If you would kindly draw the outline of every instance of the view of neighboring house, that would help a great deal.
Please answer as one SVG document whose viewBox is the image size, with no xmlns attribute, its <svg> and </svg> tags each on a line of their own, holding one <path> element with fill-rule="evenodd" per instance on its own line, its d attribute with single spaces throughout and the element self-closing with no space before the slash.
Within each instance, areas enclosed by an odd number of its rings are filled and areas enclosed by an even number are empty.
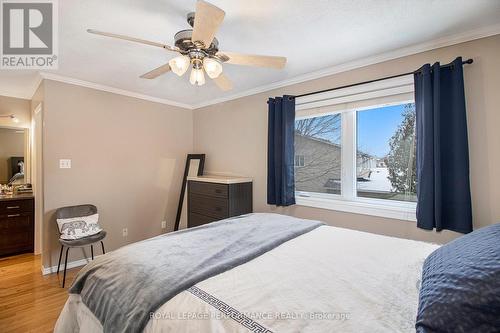
<svg viewBox="0 0 500 333">
<path fill-rule="evenodd" d="M 357 157 L 357 167 L 356 169 L 358 178 L 362 177 L 363 178 L 368 178 L 372 169 L 377 167 L 378 163 L 378 158 L 369 154 L 359 151 L 358 150 Z"/>
<path fill-rule="evenodd" d="M 297 191 L 339 194 L 341 186 L 341 145 L 329 141 L 324 139 L 302 135 L 296 132 L 295 137 L 295 180 Z M 379 158 L 363 152 L 358 152 L 357 157 L 357 175 L 358 179 L 369 179 L 372 171 L 381 163 Z M 385 178 L 388 184 L 390 189 L 389 179 Z"/>
<path fill-rule="evenodd" d="M 337 194 L 341 194 L 341 145 L 319 138 L 303 135 L 295 133 L 295 183 L 297 191 L 308 192 Z M 399 193 L 394 190 L 389 179 L 389 171 L 386 158 L 380 158 L 358 150 L 357 155 L 357 195 L 361 197 L 407 201 L 416 201 L 416 193 Z"/>
</svg>

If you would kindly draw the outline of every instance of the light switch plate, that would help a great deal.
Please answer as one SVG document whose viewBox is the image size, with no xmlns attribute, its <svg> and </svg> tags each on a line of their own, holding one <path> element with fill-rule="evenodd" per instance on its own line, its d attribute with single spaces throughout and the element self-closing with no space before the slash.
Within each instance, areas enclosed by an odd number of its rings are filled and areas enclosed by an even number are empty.
<svg viewBox="0 0 500 333">
<path fill-rule="evenodd" d="M 59 162 L 59 168 L 64 169 L 70 169 L 71 167 L 71 159 L 60 159 Z"/>
</svg>

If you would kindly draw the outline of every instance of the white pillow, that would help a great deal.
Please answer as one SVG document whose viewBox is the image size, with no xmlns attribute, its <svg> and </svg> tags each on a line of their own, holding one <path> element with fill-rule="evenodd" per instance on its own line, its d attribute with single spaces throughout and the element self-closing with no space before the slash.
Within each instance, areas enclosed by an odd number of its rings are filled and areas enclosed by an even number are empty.
<svg viewBox="0 0 500 333">
<path fill-rule="evenodd" d="M 60 234 L 60 239 L 71 240 L 78 239 L 99 233 L 102 229 L 98 223 L 98 214 L 95 214 L 87 216 L 62 219 L 57 219 L 57 223 L 59 228 Z"/>
</svg>

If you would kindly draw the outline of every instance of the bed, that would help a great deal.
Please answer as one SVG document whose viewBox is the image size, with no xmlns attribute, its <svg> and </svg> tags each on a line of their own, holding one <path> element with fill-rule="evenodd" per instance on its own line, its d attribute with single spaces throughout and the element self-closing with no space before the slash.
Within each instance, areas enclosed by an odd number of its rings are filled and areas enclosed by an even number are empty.
<svg viewBox="0 0 500 333">
<path fill-rule="evenodd" d="M 423 262 L 439 245 L 326 226 L 322 223 L 275 214 L 251 214 L 244 216 L 162 236 L 127 246 L 98 258 L 81 270 L 70 290 L 70 294 L 57 322 L 54 332 L 102 332 L 133 331 L 156 332 L 414 332 Z M 197 272 L 211 265 L 206 259 L 186 262 L 190 267 L 173 267 L 184 258 L 174 258 L 179 253 L 184 254 L 199 245 L 199 235 L 212 234 L 204 250 L 216 248 L 218 254 L 231 258 L 233 264 L 225 264 L 214 272 L 201 274 L 200 281 L 191 280 L 182 274 L 183 270 Z M 164 292 L 173 294 L 159 304 L 151 304 L 141 293 L 169 272 L 170 266 L 179 272 L 179 278 L 171 277 L 154 286 L 155 296 Z M 125 327 L 109 313 L 119 314 L 125 320 L 132 317 L 133 307 L 145 309 L 147 318 L 143 325 Z M 147 280 L 152 275 L 158 275 L 142 285 L 134 276 L 134 268 Z M 260 229 L 236 236 L 234 231 L 257 225 Z M 144 250 L 151 246 L 150 258 L 129 259 L 139 257 L 141 245 Z M 290 235 L 288 230 L 301 225 L 308 226 L 303 230 Z M 256 244 L 260 251 L 249 256 L 246 250 Z M 244 243 L 244 255 L 239 254 L 235 244 Z M 284 239 L 276 244 L 276 236 L 269 236 L 274 232 Z M 170 283 L 182 286 L 172 291 L 169 287 Z M 122 274 L 115 273 L 124 266 L 128 266 Z M 162 244 L 159 250 L 153 250 L 155 243 Z M 224 236 L 219 239 L 213 240 L 213 234 Z M 274 238 L 271 243 L 259 238 Z M 101 280 L 94 279 L 102 270 Z M 272 231 L 266 229 L 273 225 L 278 226 Z M 122 283 L 118 289 L 112 283 Z M 212 254 L 209 260 L 217 261 Z M 223 240 L 232 238 L 229 244 Z M 235 264 L 234 257 L 240 257 Z M 132 265 L 128 260 L 136 260 Z"/>
</svg>

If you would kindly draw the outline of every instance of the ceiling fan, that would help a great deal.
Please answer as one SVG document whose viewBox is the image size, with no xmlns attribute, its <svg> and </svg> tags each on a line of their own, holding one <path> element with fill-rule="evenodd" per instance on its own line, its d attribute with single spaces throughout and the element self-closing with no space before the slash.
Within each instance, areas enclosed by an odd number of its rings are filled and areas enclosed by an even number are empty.
<svg viewBox="0 0 500 333">
<path fill-rule="evenodd" d="M 172 59 L 167 63 L 141 76 L 141 78 L 152 79 L 171 71 L 181 77 L 192 66 L 189 80 L 191 84 L 200 86 L 205 84 L 205 73 L 214 80 L 217 86 L 224 91 L 232 89 L 232 82 L 222 73 L 223 69 L 222 64 L 225 63 L 237 65 L 255 66 L 282 69 L 286 63 L 286 57 L 254 55 L 248 55 L 230 52 L 219 52 L 219 43 L 215 35 L 225 16 L 225 12 L 219 8 L 207 2 L 200 0 L 196 2 L 196 12 L 192 12 L 187 15 L 187 22 L 194 28 L 180 31 L 174 35 L 175 46 L 171 46 L 137 38 L 117 34 L 88 29 L 89 33 L 100 35 L 163 48 L 168 51 L 180 53 L 180 55 Z"/>
</svg>

